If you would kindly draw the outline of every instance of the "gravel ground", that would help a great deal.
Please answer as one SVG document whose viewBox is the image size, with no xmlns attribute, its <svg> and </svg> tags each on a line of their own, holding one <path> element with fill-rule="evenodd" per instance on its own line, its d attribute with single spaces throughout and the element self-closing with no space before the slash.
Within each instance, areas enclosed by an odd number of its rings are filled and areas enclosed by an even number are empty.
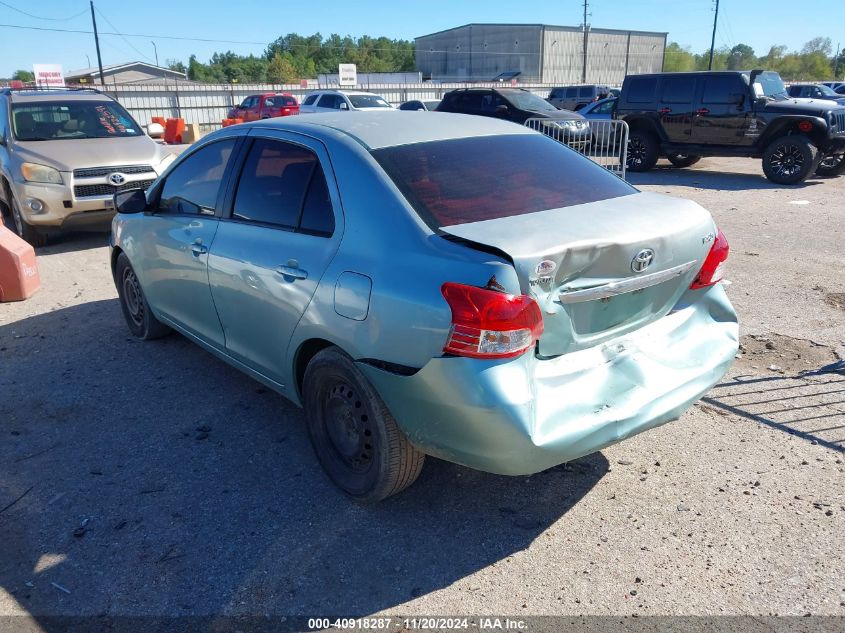
<svg viewBox="0 0 845 633">
<path fill-rule="evenodd" d="M 299 409 L 178 336 L 143 344 L 128 338 L 107 266 L 106 237 L 98 235 L 71 236 L 38 252 L 43 289 L 27 302 L 0 305 L 0 438 L 0 615 L 346 615 L 389 614 L 633 615 L 845 615 L 845 465 L 845 375 L 817 371 L 845 354 L 845 204 L 845 177 L 782 189 L 763 180 L 758 160 L 705 159 L 689 170 L 663 168 L 629 177 L 640 188 L 692 198 L 711 210 L 732 244 L 729 293 L 742 318 L 743 352 L 728 378 L 679 420 L 588 457 L 527 478 L 496 477 L 430 458 L 419 481 L 405 493 L 372 508 L 353 505 L 328 482 L 313 458 Z"/>
</svg>

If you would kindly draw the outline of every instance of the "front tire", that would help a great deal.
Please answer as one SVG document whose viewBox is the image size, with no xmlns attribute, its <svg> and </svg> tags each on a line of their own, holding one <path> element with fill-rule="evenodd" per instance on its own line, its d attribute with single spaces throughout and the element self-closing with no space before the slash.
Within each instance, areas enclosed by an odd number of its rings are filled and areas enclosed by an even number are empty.
<svg viewBox="0 0 845 633">
<path fill-rule="evenodd" d="M 416 480 L 423 466 L 425 455 L 416 450 L 401 430 L 379 396 L 351 359 L 337 347 L 329 347 L 317 353 L 307 366 L 303 382 L 303 401 L 310 439 L 318 460 L 333 482 L 357 502 L 375 503 L 401 491 Z"/>
<path fill-rule="evenodd" d="M 128 327 L 133 336 L 142 340 L 149 340 L 162 337 L 171 332 L 170 328 L 159 321 L 153 314 L 145 297 L 139 281 L 125 253 L 120 253 L 117 260 L 115 270 L 115 280 L 122 311 Z"/>
<path fill-rule="evenodd" d="M 815 172 L 818 176 L 826 178 L 835 177 L 845 173 L 845 153 L 822 157 Z"/>
<path fill-rule="evenodd" d="M 650 170 L 656 165 L 658 158 L 658 142 L 654 135 L 646 131 L 634 130 L 629 133 L 626 166 L 627 170 L 634 172 L 644 172 Z"/>
<path fill-rule="evenodd" d="M 771 182 L 790 185 L 800 183 L 814 172 L 819 164 L 820 157 L 817 149 L 806 137 L 798 135 L 787 135 L 774 140 L 764 149 L 762 163 L 764 173 Z"/>
<path fill-rule="evenodd" d="M 691 166 L 695 164 L 701 160 L 701 156 L 682 153 L 667 154 L 667 158 L 672 165 L 679 168 L 683 168 Z"/>
<path fill-rule="evenodd" d="M 12 227 L 17 235 L 34 247 L 38 247 L 45 246 L 47 242 L 47 236 L 31 225 L 26 222 L 15 197 L 10 194 L 9 199 L 11 207 L 10 211 L 12 222 Z"/>
</svg>

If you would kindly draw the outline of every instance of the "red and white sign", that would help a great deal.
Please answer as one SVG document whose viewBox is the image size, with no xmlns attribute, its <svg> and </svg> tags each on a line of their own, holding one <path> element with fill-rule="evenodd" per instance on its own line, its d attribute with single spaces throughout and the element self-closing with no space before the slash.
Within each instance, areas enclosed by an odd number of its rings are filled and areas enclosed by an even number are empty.
<svg viewBox="0 0 845 633">
<path fill-rule="evenodd" d="M 33 64 L 33 70 L 35 77 L 35 82 L 37 86 L 44 87 L 64 87 L 65 83 L 63 75 L 62 66 L 55 64 Z"/>
</svg>

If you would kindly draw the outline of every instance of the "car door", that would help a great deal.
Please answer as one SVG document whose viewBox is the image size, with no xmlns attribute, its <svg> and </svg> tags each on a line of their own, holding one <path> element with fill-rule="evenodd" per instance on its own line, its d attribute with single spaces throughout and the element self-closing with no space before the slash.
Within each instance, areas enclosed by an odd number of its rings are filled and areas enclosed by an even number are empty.
<svg viewBox="0 0 845 633">
<path fill-rule="evenodd" d="M 751 97 L 748 86 L 738 74 L 705 76 L 700 79 L 701 86 L 693 119 L 693 142 L 711 145 L 749 145 L 754 143 L 764 122 L 752 122 L 753 118 Z"/>
<path fill-rule="evenodd" d="M 669 142 L 682 144 L 691 143 L 694 100 L 697 81 L 694 75 L 676 75 L 663 78 L 658 104 L 658 115 Z"/>
<path fill-rule="evenodd" d="M 139 276 L 148 301 L 162 318 L 180 327 L 208 344 L 223 349 L 224 335 L 209 289 L 207 253 L 217 231 L 219 222 L 216 211 L 221 207 L 223 187 L 231 159 L 239 139 L 234 136 L 206 144 L 193 151 L 173 167 L 155 193 L 152 213 L 144 218 L 143 229 L 138 236 Z"/>
<path fill-rule="evenodd" d="M 252 369 L 282 385 L 288 380 L 287 347 L 293 332 L 310 301 L 339 244 L 342 227 L 339 199 L 327 153 L 322 145 L 313 139 L 281 131 L 255 130 L 239 170 L 239 176 L 227 199 L 227 212 L 222 220 L 209 254 L 209 276 L 213 298 L 225 332 L 226 347 L 228 354 Z"/>
<path fill-rule="evenodd" d="M 324 94 L 319 99 L 316 110 L 318 112 L 335 112 L 340 110 L 340 105 L 343 100 L 338 94 Z"/>
</svg>

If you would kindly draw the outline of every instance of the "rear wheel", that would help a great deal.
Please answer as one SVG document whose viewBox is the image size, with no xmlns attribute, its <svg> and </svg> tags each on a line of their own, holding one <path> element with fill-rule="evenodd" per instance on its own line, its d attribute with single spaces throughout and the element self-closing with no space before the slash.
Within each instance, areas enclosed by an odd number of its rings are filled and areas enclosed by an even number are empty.
<svg viewBox="0 0 845 633">
<path fill-rule="evenodd" d="M 654 135 L 648 132 L 639 130 L 634 130 L 629 133 L 626 164 L 628 170 L 634 172 L 642 172 L 650 170 L 656 165 L 658 157 L 658 145 L 657 140 Z"/>
<path fill-rule="evenodd" d="M 673 153 L 667 155 L 667 159 L 676 167 L 681 168 L 692 166 L 701 160 L 701 156 L 683 153 Z"/>
<path fill-rule="evenodd" d="M 778 184 L 799 184 L 814 172 L 819 164 L 819 154 L 817 149 L 806 137 L 798 135 L 787 135 L 774 140 L 765 149 L 763 155 L 763 170 L 767 178 L 771 181 Z"/>
<path fill-rule="evenodd" d="M 171 331 L 169 327 L 160 322 L 153 314 L 145 297 L 139 281 L 125 253 L 120 253 L 116 262 L 115 277 L 121 308 L 127 324 L 133 336 L 142 340 L 148 340 L 163 337 Z"/>
<path fill-rule="evenodd" d="M 845 173 L 845 153 L 824 156 L 820 161 L 815 173 L 821 177 L 834 177 Z"/>
<path fill-rule="evenodd" d="M 333 482 L 355 500 L 364 503 L 374 503 L 399 492 L 413 483 L 417 478 L 423 466 L 425 455 L 416 450 L 399 428 L 379 396 L 351 359 L 337 347 L 329 347 L 317 353 L 307 366 L 303 382 L 303 400 L 310 438 L 318 460 Z"/>
</svg>

